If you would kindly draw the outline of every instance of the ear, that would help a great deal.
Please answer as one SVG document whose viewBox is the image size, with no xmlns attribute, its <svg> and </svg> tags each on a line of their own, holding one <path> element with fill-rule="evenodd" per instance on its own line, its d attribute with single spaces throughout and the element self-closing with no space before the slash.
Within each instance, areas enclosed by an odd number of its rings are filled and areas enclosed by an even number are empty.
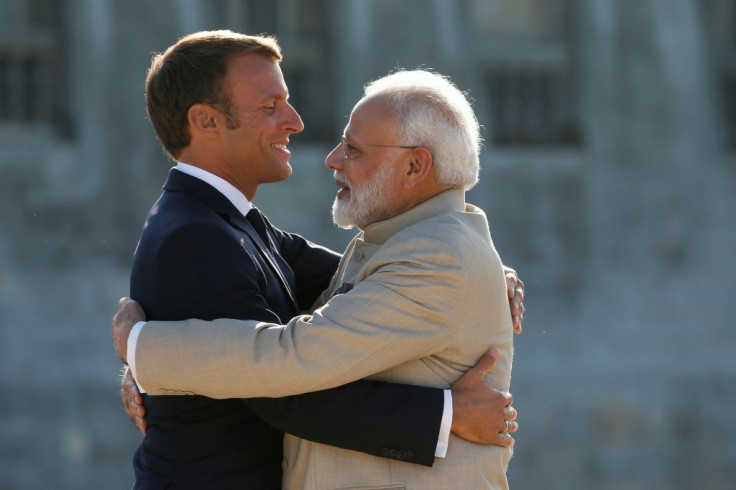
<svg viewBox="0 0 736 490">
<path fill-rule="evenodd" d="M 191 106 L 187 112 L 189 126 L 193 136 L 196 133 L 208 138 L 212 138 L 217 137 L 221 126 L 218 121 L 218 114 L 216 110 L 207 104 L 198 103 Z"/>
<path fill-rule="evenodd" d="M 411 160 L 409 162 L 404 175 L 404 188 L 412 188 L 424 182 L 433 170 L 433 158 L 431 153 L 426 147 L 417 147 L 412 150 Z"/>
</svg>

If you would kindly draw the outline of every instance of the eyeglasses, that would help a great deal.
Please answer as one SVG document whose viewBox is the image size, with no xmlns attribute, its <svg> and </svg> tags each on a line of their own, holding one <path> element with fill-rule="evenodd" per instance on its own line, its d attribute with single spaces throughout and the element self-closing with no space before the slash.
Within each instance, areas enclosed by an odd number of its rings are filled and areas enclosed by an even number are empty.
<svg viewBox="0 0 736 490">
<path fill-rule="evenodd" d="M 341 143 L 343 151 L 343 155 L 345 160 L 357 158 L 361 152 L 361 147 L 380 147 L 389 148 L 412 149 L 417 148 L 422 145 L 399 145 L 377 144 L 357 144 L 351 143 L 344 137 L 341 138 Z"/>
</svg>

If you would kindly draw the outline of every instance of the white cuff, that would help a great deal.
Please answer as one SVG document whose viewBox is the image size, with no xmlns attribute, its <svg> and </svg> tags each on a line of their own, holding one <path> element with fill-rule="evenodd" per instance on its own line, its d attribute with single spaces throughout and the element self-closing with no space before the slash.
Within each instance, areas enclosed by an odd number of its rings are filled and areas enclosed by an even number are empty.
<svg viewBox="0 0 736 490">
<path fill-rule="evenodd" d="M 145 389 L 137 381 L 138 378 L 136 372 L 135 359 L 137 340 L 142 329 L 146 324 L 146 322 L 138 322 L 132 328 L 127 341 L 127 357 L 128 365 L 141 393 L 146 393 Z"/>
<path fill-rule="evenodd" d="M 442 419 L 439 434 L 439 438 L 435 453 L 435 457 L 445 458 L 448 449 L 453 415 L 453 408 L 451 390 L 448 389 L 444 390 L 444 406 Z"/>
</svg>

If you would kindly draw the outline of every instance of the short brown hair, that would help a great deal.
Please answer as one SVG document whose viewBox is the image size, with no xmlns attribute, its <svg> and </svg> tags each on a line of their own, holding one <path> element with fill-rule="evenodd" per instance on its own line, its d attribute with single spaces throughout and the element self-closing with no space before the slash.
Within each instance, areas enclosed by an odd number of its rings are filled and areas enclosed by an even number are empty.
<svg viewBox="0 0 736 490">
<path fill-rule="evenodd" d="M 226 30 L 214 31 L 202 31 L 185 36 L 163 53 L 154 55 L 146 79 L 146 99 L 148 116 L 158 137 L 169 155 L 176 159 L 181 150 L 190 144 L 191 136 L 188 130 L 188 109 L 198 103 L 210 104 L 231 116 L 232 102 L 230 96 L 223 89 L 223 82 L 227 73 L 228 61 L 233 55 L 253 53 L 265 56 L 278 63 L 282 60 L 281 50 L 275 37 L 263 35 L 251 36 Z"/>
</svg>

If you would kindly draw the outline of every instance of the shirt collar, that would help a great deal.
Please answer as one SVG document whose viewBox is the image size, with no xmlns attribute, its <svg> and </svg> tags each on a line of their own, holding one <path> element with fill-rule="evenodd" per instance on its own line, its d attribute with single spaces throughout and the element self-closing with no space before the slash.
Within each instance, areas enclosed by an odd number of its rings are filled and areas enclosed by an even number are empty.
<svg viewBox="0 0 736 490">
<path fill-rule="evenodd" d="M 186 174 L 199 179 L 212 186 L 227 198 L 238 210 L 244 217 L 253 207 L 244 194 L 231 184 L 225 180 L 199 167 L 182 162 L 177 162 L 176 169 Z"/>
</svg>

